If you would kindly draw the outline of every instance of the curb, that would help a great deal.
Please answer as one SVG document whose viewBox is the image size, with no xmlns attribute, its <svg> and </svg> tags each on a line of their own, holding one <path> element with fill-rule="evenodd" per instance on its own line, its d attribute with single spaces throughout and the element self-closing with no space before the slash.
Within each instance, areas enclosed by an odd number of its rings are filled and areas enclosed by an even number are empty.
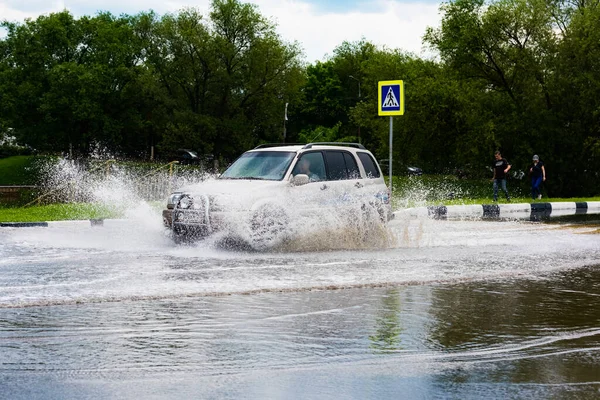
<svg viewBox="0 0 600 400">
<path fill-rule="evenodd" d="M 48 222 L 0 222 L 0 227 L 48 227 Z"/>
<path fill-rule="evenodd" d="M 126 221 L 128 220 L 122 219 L 91 219 L 87 220 L 74 220 L 52 221 L 30 222 L 0 222 L 0 227 L 26 228 L 29 227 L 57 227 L 80 226 L 89 226 L 93 227 L 104 226 L 106 222 L 110 223 L 117 222 L 117 223 Z"/>
<path fill-rule="evenodd" d="M 583 214 L 596 214 L 600 213 L 600 202 L 549 202 L 545 203 L 532 203 L 500 204 L 433 206 L 410 208 L 393 212 L 395 219 L 404 216 L 420 217 L 427 216 L 435 219 L 456 218 L 479 218 L 484 219 L 515 218 L 529 218 L 532 220 L 538 220 L 544 217 Z"/>
</svg>

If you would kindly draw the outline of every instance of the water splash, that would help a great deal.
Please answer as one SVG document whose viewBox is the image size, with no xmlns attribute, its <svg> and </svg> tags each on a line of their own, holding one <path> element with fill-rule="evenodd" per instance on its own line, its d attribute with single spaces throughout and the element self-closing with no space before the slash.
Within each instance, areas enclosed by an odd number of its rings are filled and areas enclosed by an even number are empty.
<svg viewBox="0 0 600 400">
<path fill-rule="evenodd" d="M 40 167 L 40 179 L 39 186 L 44 194 L 43 200 L 48 203 L 93 203 L 110 207 L 125 212 L 143 202 L 150 202 L 163 201 L 174 188 L 202 181 L 210 176 L 206 171 L 174 167 L 170 168 L 164 164 L 149 164 L 145 166 L 109 159 L 98 159 L 74 160 L 61 158 L 44 161 Z"/>
<path fill-rule="evenodd" d="M 449 179 L 441 181 L 432 181 L 426 180 L 421 177 L 412 177 L 412 176 L 402 181 L 402 184 L 395 187 L 395 200 L 394 202 L 395 208 L 400 208 L 426 206 L 432 201 L 442 201 L 450 199 L 455 199 L 468 198 L 474 195 L 473 191 L 466 188 L 459 182 L 454 179 Z"/>
</svg>

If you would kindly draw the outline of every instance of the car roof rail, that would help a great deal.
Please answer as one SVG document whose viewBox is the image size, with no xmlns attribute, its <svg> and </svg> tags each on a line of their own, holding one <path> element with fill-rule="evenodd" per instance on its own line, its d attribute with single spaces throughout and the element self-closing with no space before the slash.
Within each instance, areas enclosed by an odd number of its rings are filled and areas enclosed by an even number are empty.
<svg viewBox="0 0 600 400">
<path fill-rule="evenodd" d="M 307 144 L 302 148 L 305 149 L 309 149 L 313 147 L 315 145 L 335 145 L 339 146 L 352 147 L 365 150 L 367 149 L 360 143 L 342 142 L 314 142 L 312 143 Z"/>
<path fill-rule="evenodd" d="M 261 144 L 255 147 L 254 149 L 268 148 L 271 147 L 292 146 L 295 145 L 305 145 L 302 143 L 264 143 L 266 144 Z"/>
</svg>

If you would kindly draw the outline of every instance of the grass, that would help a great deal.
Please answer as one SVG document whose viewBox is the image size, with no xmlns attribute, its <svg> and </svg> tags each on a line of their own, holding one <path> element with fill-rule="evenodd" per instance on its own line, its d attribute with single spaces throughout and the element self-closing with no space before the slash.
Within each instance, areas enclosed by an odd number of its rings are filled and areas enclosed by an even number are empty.
<svg viewBox="0 0 600 400">
<path fill-rule="evenodd" d="M 122 211 L 117 210 L 113 207 L 103 205 L 83 203 L 73 203 L 69 204 L 53 204 L 38 206 L 34 206 L 23 208 L 0 208 L 0 222 L 29 222 L 52 221 L 70 220 L 93 219 L 118 218 L 122 216 Z"/>
<path fill-rule="evenodd" d="M 53 221 L 74 220 L 101 219 L 120 218 L 124 217 L 125 209 L 110 205 L 94 203 L 61 203 L 36 206 L 20 207 L 0 208 L 0 222 L 34 222 Z M 149 203 L 152 208 L 160 213 L 165 204 L 161 202 L 154 201 Z"/>
</svg>

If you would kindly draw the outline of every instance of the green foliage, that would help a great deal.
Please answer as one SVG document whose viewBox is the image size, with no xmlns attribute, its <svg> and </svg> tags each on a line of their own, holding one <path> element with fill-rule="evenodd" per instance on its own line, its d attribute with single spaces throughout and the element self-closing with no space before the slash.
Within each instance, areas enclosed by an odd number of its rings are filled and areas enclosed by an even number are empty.
<svg viewBox="0 0 600 400">
<path fill-rule="evenodd" d="M 139 30 L 146 29 L 145 50 L 148 55 L 149 64 L 159 79 L 160 87 L 171 102 L 167 106 L 167 113 L 171 118 L 165 124 L 161 151 L 167 151 L 182 147 L 198 150 L 199 154 L 212 153 L 218 158 L 222 156 L 230 158 L 261 141 L 275 142 L 281 139 L 282 113 L 286 100 L 295 98 L 302 78 L 298 57 L 299 51 L 298 46 L 285 44 L 278 37 L 273 26 L 257 12 L 255 6 L 230 0 L 213 2 L 209 20 L 205 20 L 196 10 L 185 10 L 176 15 L 166 15 L 162 19 L 148 22 L 152 15 L 140 19 Z"/>
<path fill-rule="evenodd" d="M 36 21 L 29 20 L 23 25 L 3 23 L 10 33 L 3 44 L 6 50 L 0 62 L 3 78 L 0 87 L 5 108 L 3 118 L 13 129 L 19 143 L 27 144 L 40 151 L 66 151 L 72 144 L 75 153 L 88 154 L 93 143 L 102 143 L 115 151 L 140 143 L 123 142 L 129 129 L 139 129 L 140 110 L 130 105 L 137 102 L 138 92 L 127 90 L 138 78 L 142 70 L 138 65 L 140 49 L 136 48 L 133 32 L 126 17 L 116 18 L 108 14 L 100 14 L 94 18 L 84 17 L 76 21 L 66 10 L 62 12 L 39 17 Z"/>
<path fill-rule="evenodd" d="M 22 155 L 30 155 L 34 152 L 30 149 L 31 148 L 18 146 L 3 144 L 5 145 L 0 145 L 0 159 L 13 156 Z"/>
<path fill-rule="evenodd" d="M 272 25 L 251 5 L 232 0 L 214 0 L 208 19 L 192 8 L 158 18 L 153 12 L 130 16 L 115 17 L 107 13 L 76 19 L 66 10 L 20 24 L 6 22 L 1 25 L 8 29 L 8 37 L 1 41 L 0 72 L 0 121 L 13 129 L 18 140 L 40 151 L 65 152 L 73 150 L 76 155 L 86 155 L 99 145 L 115 155 L 146 156 L 150 145 L 165 153 L 183 147 L 230 158 L 261 140 L 278 141 L 281 135 L 281 112 L 286 101 L 294 101 L 303 78 L 299 55 L 299 45 L 283 43 Z"/>
<path fill-rule="evenodd" d="M 346 141 L 345 138 L 339 138 L 339 130 L 341 123 L 338 123 L 331 128 L 327 128 L 322 126 L 319 126 L 314 129 L 308 129 L 304 130 L 298 135 L 299 143 L 322 142 L 327 142 Z"/>
<path fill-rule="evenodd" d="M 474 116 L 483 115 L 476 126 L 488 126 L 493 136 L 488 136 L 491 145 L 502 150 L 512 163 L 524 169 L 534 153 L 541 155 L 552 178 L 548 183 L 549 191 L 554 194 L 597 194 L 600 177 L 596 172 L 600 166 L 590 145 L 598 135 L 598 121 L 593 117 L 600 101 L 597 67 L 586 70 L 592 65 L 588 60 L 600 56 L 597 37 L 597 2 L 573 4 L 577 12 L 567 3 L 556 3 L 534 0 L 503 0 L 487 4 L 478 0 L 460 0 L 445 4 L 442 8 L 444 15 L 441 28 L 428 30 L 425 40 L 438 51 L 446 64 L 461 82 L 476 83 L 480 88 L 468 97 L 479 102 L 473 104 Z M 590 46 L 582 46 L 582 38 Z M 485 147 L 472 143 L 482 151 Z M 493 148 L 488 146 L 487 151 L 491 154 Z"/>
<path fill-rule="evenodd" d="M 303 113 L 309 115 L 313 124 L 331 126 L 339 122 L 341 118 L 345 118 L 347 109 L 341 102 L 343 95 L 343 90 L 339 76 L 334 70 L 332 62 L 318 62 L 313 66 L 307 67 L 307 81 L 304 87 L 304 103 Z"/>
</svg>

